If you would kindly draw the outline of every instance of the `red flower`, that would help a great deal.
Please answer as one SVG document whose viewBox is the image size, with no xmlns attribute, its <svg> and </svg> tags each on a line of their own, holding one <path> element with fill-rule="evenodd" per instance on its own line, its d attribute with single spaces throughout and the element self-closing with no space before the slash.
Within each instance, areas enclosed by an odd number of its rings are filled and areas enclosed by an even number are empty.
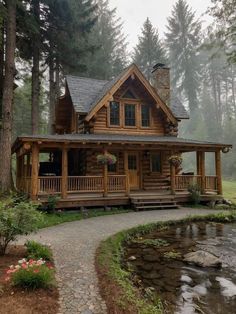
<svg viewBox="0 0 236 314">
<path fill-rule="evenodd" d="M 35 273 L 39 273 L 39 269 L 34 269 L 33 273 L 34 272 Z"/>
</svg>

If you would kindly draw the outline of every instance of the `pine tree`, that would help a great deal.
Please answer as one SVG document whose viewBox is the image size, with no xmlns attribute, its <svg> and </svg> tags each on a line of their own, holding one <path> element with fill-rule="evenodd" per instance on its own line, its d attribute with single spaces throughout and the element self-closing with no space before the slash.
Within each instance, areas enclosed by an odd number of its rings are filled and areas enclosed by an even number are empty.
<svg viewBox="0 0 236 314">
<path fill-rule="evenodd" d="M 148 79 L 149 81 L 151 78 L 151 72 L 155 64 L 160 63 L 166 63 L 167 61 L 165 50 L 159 38 L 158 32 L 153 26 L 148 17 L 143 26 L 142 30 L 142 34 L 139 38 L 139 41 L 137 45 L 134 49 L 133 61 L 139 66 L 141 70 Z"/>
<path fill-rule="evenodd" d="M 126 49 L 127 45 L 126 38 L 123 32 L 121 19 L 116 17 L 116 9 L 109 9 L 109 0 L 96 0 L 97 8 L 95 12 L 95 16 L 97 16 L 97 20 L 93 28 L 89 37 L 89 41 L 94 47 L 93 51 L 86 56 L 84 60 L 85 64 L 87 65 L 87 69 L 84 74 L 91 77 L 102 79 L 110 79 L 117 74 L 126 66 L 127 62 L 127 54 Z"/>
<path fill-rule="evenodd" d="M 236 8 L 236 0 L 211 0 L 213 6 L 209 10 L 209 12 L 215 19 L 218 25 L 218 30 L 216 34 L 216 38 L 218 42 L 218 47 L 224 47 L 227 56 L 230 63 L 236 63 L 236 48 L 235 50 L 236 44 L 236 16 L 235 12 Z"/>
<path fill-rule="evenodd" d="M 168 50 L 168 55 L 172 71 L 172 85 L 177 88 L 177 93 L 187 100 L 188 105 L 191 115 L 198 106 L 198 98 L 200 67 L 198 56 L 198 48 L 200 44 L 200 39 L 201 29 L 199 21 L 195 19 L 195 15 L 194 13 L 185 0 L 178 0 L 172 10 L 172 16 L 168 18 L 168 23 L 166 37 L 166 43 Z"/>
<path fill-rule="evenodd" d="M 3 89 L 2 108 L 2 128 L 0 138 L 0 150 L 1 154 L 0 159 L 0 192 L 5 192 L 11 190 L 11 151 L 12 129 L 12 111 L 14 82 L 15 72 L 15 58 L 16 36 L 16 0 L 8 0 L 6 4 L 7 13 L 6 20 L 6 41 L 5 66 L 5 73 Z"/>
</svg>

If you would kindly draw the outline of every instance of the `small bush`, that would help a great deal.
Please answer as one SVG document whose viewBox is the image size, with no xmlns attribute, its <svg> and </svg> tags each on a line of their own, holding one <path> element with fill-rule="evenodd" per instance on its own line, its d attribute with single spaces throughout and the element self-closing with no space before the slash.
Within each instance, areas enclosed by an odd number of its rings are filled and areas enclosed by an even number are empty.
<svg viewBox="0 0 236 314">
<path fill-rule="evenodd" d="M 10 200 L 0 201 L 0 255 L 4 255 L 6 251 L 8 245 L 11 241 L 15 241 L 19 235 L 26 235 L 32 232 L 37 230 L 37 226 L 42 219 L 42 214 L 37 211 L 36 207 L 33 203 L 29 202 L 21 202 L 15 205 L 11 198 Z"/>
<path fill-rule="evenodd" d="M 192 203 L 196 205 L 200 203 L 201 195 L 201 189 L 198 184 L 192 184 L 188 186 L 188 191 L 190 194 L 190 198 Z"/>
<path fill-rule="evenodd" d="M 40 259 L 41 260 L 36 260 L 30 259 L 28 262 L 24 259 L 18 262 L 18 265 L 14 266 L 13 265 L 7 270 L 7 274 L 6 281 L 11 281 L 12 284 L 19 287 L 29 289 L 48 288 L 54 284 L 54 270 L 52 266 L 47 264 L 44 260 Z"/>
<path fill-rule="evenodd" d="M 52 261 L 52 253 L 50 249 L 46 246 L 34 241 L 27 241 L 25 244 L 25 245 L 27 249 L 27 257 L 30 259 L 38 259 L 42 258 L 44 260 L 48 261 Z"/>
</svg>

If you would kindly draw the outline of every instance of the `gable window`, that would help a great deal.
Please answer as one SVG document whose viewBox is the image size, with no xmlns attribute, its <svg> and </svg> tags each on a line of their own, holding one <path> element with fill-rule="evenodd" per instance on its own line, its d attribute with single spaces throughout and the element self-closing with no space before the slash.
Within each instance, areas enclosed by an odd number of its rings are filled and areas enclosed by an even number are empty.
<svg viewBox="0 0 236 314">
<path fill-rule="evenodd" d="M 125 104 L 125 126 L 135 126 L 136 124 L 136 120 L 135 122 L 136 117 L 135 110 L 136 110 L 136 106 L 133 104 Z"/>
<path fill-rule="evenodd" d="M 149 127 L 150 125 L 150 109 L 148 105 L 141 105 L 141 123 L 142 127 Z"/>
<path fill-rule="evenodd" d="M 151 172 L 156 172 L 161 173 L 161 167 L 162 169 L 161 160 L 161 153 L 155 153 L 151 154 L 151 159 L 150 164 L 151 168 Z"/>
<path fill-rule="evenodd" d="M 117 102 L 110 102 L 110 125 L 117 126 L 121 125 L 120 124 L 120 104 Z"/>
</svg>

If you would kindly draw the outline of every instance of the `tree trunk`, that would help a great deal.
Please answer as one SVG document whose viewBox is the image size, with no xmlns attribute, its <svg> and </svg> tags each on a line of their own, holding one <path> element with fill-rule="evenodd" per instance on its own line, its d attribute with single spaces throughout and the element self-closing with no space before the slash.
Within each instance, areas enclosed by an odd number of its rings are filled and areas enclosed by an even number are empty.
<svg viewBox="0 0 236 314">
<path fill-rule="evenodd" d="M 2 123 L 2 99 L 3 93 L 4 75 L 4 50 L 5 46 L 4 37 L 4 20 L 0 26 L 0 129 L 1 131 Z M 1 141 L 1 137 L 0 139 Z"/>
<path fill-rule="evenodd" d="M 56 59 L 56 73 L 55 77 L 56 75 L 55 80 L 56 78 L 55 87 L 55 101 L 57 101 L 57 100 L 60 96 L 60 64 L 58 56 Z"/>
<path fill-rule="evenodd" d="M 51 134 L 55 133 L 54 132 L 55 116 L 55 98 L 56 90 L 54 74 L 55 74 L 54 67 L 54 61 L 51 53 L 51 55 L 49 63 L 49 97 L 50 113 L 50 117 L 49 121 L 50 125 L 49 126 Z"/>
<path fill-rule="evenodd" d="M 6 45 L 5 68 L 5 76 L 3 90 L 3 110 L 2 118 L 3 116 L 2 127 L 2 134 L 0 146 L 1 157 L 0 166 L 0 192 L 8 192 L 11 188 L 11 152 L 12 130 L 12 111 L 14 83 L 15 69 L 15 59 L 16 37 L 16 0 L 7 0 L 7 10 L 6 33 Z"/>
<path fill-rule="evenodd" d="M 33 55 L 32 79 L 32 106 L 31 113 L 32 129 L 32 133 L 36 135 L 39 131 L 39 108 L 40 86 L 40 73 L 39 69 L 40 57 L 40 11 L 39 0 L 34 0 L 32 6 L 33 4 L 33 6 L 32 10 L 37 23 L 37 33 L 35 34 L 35 38 L 33 42 L 33 47 L 32 51 Z"/>
</svg>

